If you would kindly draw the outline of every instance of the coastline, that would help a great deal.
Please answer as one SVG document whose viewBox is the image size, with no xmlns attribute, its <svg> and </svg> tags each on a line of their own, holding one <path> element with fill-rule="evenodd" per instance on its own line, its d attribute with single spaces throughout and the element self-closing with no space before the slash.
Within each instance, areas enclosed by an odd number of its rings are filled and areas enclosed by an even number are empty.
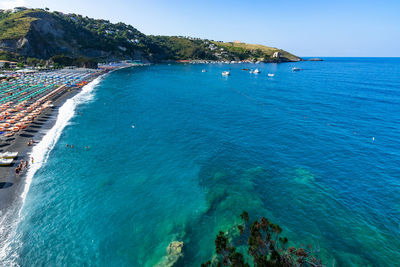
<svg viewBox="0 0 400 267">
<path fill-rule="evenodd" d="M 8 139 L 0 145 L 0 152 L 11 151 L 18 152 L 18 156 L 12 165 L 6 166 L 0 166 L 0 225 L 4 215 L 9 207 L 13 205 L 21 194 L 23 193 L 26 182 L 26 177 L 32 165 L 31 158 L 31 153 L 35 146 L 41 142 L 46 133 L 54 127 L 57 121 L 60 109 L 67 101 L 80 93 L 86 86 L 90 86 L 97 80 L 102 78 L 106 75 L 115 71 L 132 66 L 122 66 L 114 69 L 111 69 L 90 78 L 85 86 L 79 87 L 70 87 L 66 90 L 52 98 L 53 105 L 54 106 L 46 110 L 35 119 L 34 122 L 15 136 Z M 21 160 L 29 160 L 29 166 L 22 174 L 18 175 L 15 174 L 15 168 Z M 27 142 L 32 139 L 35 141 L 34 145 L 28 147 Z M 34 158 L 34 164 L 36 163 Z"/>
<path fill-rule="evenodd" d="M 7 151 L 18 151 L 18 156 L 12 165 L 8 166 L 0 166 L 0 210 L 1 214 L 5 213 L 6 209 L 10 207 L 15 201 L 18 196 L 23 192 L 23 188 L 25 184 L 26 175 L 30 168 L 24 170 L 24 172 L 18 176 L 15 173 L 15 169 L 20 160 L 29 160 L 29 167 L 31 166 L 30 155 L 35 145 L 39 143 L 48 131 L 55 125 L 60 107 L 64 105 L 66 101 L 79 93 L 83 88 L 71 88 L 55 98 L 53 98 L 53 107 L 40 114 L 31 125 L 22 131 L 16 136 L 8 139 L 0 148 L 2 152 Z M 32 139 L 36 142 L 33 146 L 28 146 L 27 142 Z"/>
<path fill-rule="evenodd" d="M 0 148 L 2 152 L 7 151 L 18 151 L 18 156 L 13 164 L 9 166 L 0 166 L 0 210 L 2 214 L 11 205 L 22 190 L 28 169 L 24 171 L 21 175 L 17 176 L 14 170 L 18 163 L 21 159 L 28 160 L 34 146 L 27 146 L 27 142 L 32 139 L 35 140 L 36 145 L 42 139 L 46 132 L 54 126 L 58 115 L 58 109 L 69 99 L 78 94 L 81 89 L 71 89 L 56 97 L 58 98 L 53 100 L 54 106 L 44 112 L 28 127 L 16 136 L 8 139 Z"/>
<path fill-rule="evenodd" d="M 69 100 L 73 100 L 75 97 L 85 93 L 85 88 L 92 88 L 106 75 L 114 70 L 104 72 L 90 78 L 85 86 L 79 87 L 70 87 L 66 90 L 52 98 L 54 106 L 44 111 L 25 129 L 13 137 L 3 142 L 0 151 L 18 151 L 18 156 L 10 166 L 0 166 L 0 263 L 7 263 L 10 259 L 19 256 L 12 252 L 11 246 L 21 246 L 17 243 L 13 243 L 13 237 L 17 234 L 16 230 L 21 217 L 21 213 L 26 196 L 29 191 L 30 185 L 36 171 L 41 168 L 42 164 L 45 162 L 50 151 L 70 119 L 74 116 L 74 112 L 67 115 L 71 116 L 65 120 L 61 116 L 61 111 L 72 107 L 68 103 Z M 22 159 L 30 161 L 28 167 L 20 175 L 16 175 L 15 168 Z M 32 138 L 35 142 L 33 146 L 28 146 L 27 143 Z M 31 163 L 31 157 L 35 157 L 38 159 Z M 50 138 L 52 142 L 50 146 L 46 143 Z M 56 131 L 56 136 L 49 133 Z M 33 155 L 35 152 L 41 156 Z M 56 128 L 62 128 L 58 132 Z M 61 127 L 56 125 L 62 123 Z M 44 144 L 45 150 L 42 149 Z"/>
</svg>

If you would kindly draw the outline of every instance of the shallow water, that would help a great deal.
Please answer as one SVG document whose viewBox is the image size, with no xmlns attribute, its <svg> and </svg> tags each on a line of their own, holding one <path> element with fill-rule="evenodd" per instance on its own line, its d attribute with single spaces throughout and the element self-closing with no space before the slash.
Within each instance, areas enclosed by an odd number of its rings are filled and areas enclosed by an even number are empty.
<svg viewBox="0 0 400 267">
<path fill-rule="evenodd" d="M 24 266 L 94 265 L 99 266 L 153 266 L 161 261 L 167 246 L 172 240 L 185 241 L 184 266 L 197 266 L 212 256 L 215 234 L 220 230 L 229 230 L 245 208 L 253 217 L 263 215 L 283 226 L 285 235 L 296 244 L 312 244 L 327 265 L 390 266 L 400 262 L 400 193 L 399 186 L 400 160 L 400 59 L 370 58 L 329 58 L 323 62 L 310 62 L 256 65 L 262 72 L 256 76 L 240 69 L 254 65 L 159 65 L 121 70 L 106 76 L 92 92 L 93 96 L 81 101 L 46 162 L 33 178 L 14 240 L 15 263 Z M 225 78 L 219 73 L 230 68 L 231 76 Z M 303 71 L 291 72 L 293 66 L 302 67 Z M 74 144 L 74 149 L 66 148 L 66 144 Z M 267 73 L 276 73 L 273 78 L 267 77 Z"/>
</svg>

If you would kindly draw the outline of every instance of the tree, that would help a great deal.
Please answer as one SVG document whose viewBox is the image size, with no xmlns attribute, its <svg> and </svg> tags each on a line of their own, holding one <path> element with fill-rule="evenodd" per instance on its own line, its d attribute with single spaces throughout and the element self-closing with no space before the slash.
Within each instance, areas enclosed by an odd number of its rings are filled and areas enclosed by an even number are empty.
<svg viewBox="0 0 400 267">
<path fill-rule="evenodd" d="M 303 248 L 288 247 L 288 239 L 285 237 L 279 237 L 283 230 L 280 226 L 271 222 L 267 219 L 263 217 L 261 219 L 253 221 L 249 228 L 249 215 L 245 210 L 240 216 L 243 221 L 243 225 L 237 225 L 240 232 L 239 237 L 232 239 L 239 243 L 243 239 L 247 240 L 247 255 L 251 260 L 255 267 L 273 266 L 284 267 L 296 267 L 303 266 L 322 267 L 322 261 L 312 255 L 311 246 Z M 216 257 L 202 264 L 202 267 L 213 266 L 236 266 L 240 267 L 251 266 L 246 262 L 244 254 L 240 253 L 224 232 L 220 231 L 215 240 Z"/>
<path fill-rule="evenodd" d="M 8 69 L 10 68 L 10 64 L 7 62 L 5 62 L 3 66 L 3 68 Z"/>
</svg>

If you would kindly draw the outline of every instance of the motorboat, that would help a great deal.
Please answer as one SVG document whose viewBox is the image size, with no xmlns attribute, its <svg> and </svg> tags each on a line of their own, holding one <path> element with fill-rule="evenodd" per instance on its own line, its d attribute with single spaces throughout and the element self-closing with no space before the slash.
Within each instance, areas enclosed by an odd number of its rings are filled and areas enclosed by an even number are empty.
<svg viewBox="0 0 400 267">
<path fill-rule="evenodd" d="M 230 72 L 228 71 L 223 71 L 222 74 L 222 76 L 229 76 L 230 74 Z"/>
<path fill-rule="evenodd" d="M 12 158 L 0 158 L 0 166 L 7 166 L 11 164 L 12 164 L 13 160 Z"/>
<path fill-rule="evenodd" d="M 253 73 L 256 74 L 261 73 L 261 71 L 257 68 L 256 68 Z"/>
<path fill-rule="evenodd" d="M 294 68 L 293 66 L 292 71 L 300 71 L 302 69 L 295 67 Z"/>
<path fill-rule="evenodd" d="M 203 68 L 202 73 L 208 72 L 204 69 Z"/>
<path fill-rule="evenodd" d="M 10 152 L 6 151 L 8 152 L 0 153 L 0 159 L 6 158 L 7 159 L 11 158 L 12 159 L 16 157 L 17 157 L 18 153 L 19 152 Z"/>
<path fill-rule="evenodd" d="M 274 77 L 275 75 L 276 74 L 268 73 L 268 77 Z"/>
</svg>

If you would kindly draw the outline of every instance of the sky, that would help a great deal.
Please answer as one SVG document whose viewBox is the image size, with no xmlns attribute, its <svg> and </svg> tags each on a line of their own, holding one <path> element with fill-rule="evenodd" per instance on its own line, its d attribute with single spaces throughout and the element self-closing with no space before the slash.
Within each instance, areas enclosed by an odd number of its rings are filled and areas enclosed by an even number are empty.
<svg viewBox="0 0 400 267">
<path fill-rule="evenodd" d="M 60 11 L 66 13 L 75 13 L 94 18 L 108 19 L 112 22 L 123 22 L 131 25 L 146 34 L 191 36 L 221 41 L 228 41 L 239 40 L 243 42 L 261 44 L 281 48 L 302 57 L 312 56 L 375 57 L 400 57 L 400 0 L 272 0 L 204 0 L 200 1 L 190 0 L 74 0 L 0 0 L 0 9 L 6 9 L 18 6 L 48 8 L 52 11 Z"/>
</svg>

